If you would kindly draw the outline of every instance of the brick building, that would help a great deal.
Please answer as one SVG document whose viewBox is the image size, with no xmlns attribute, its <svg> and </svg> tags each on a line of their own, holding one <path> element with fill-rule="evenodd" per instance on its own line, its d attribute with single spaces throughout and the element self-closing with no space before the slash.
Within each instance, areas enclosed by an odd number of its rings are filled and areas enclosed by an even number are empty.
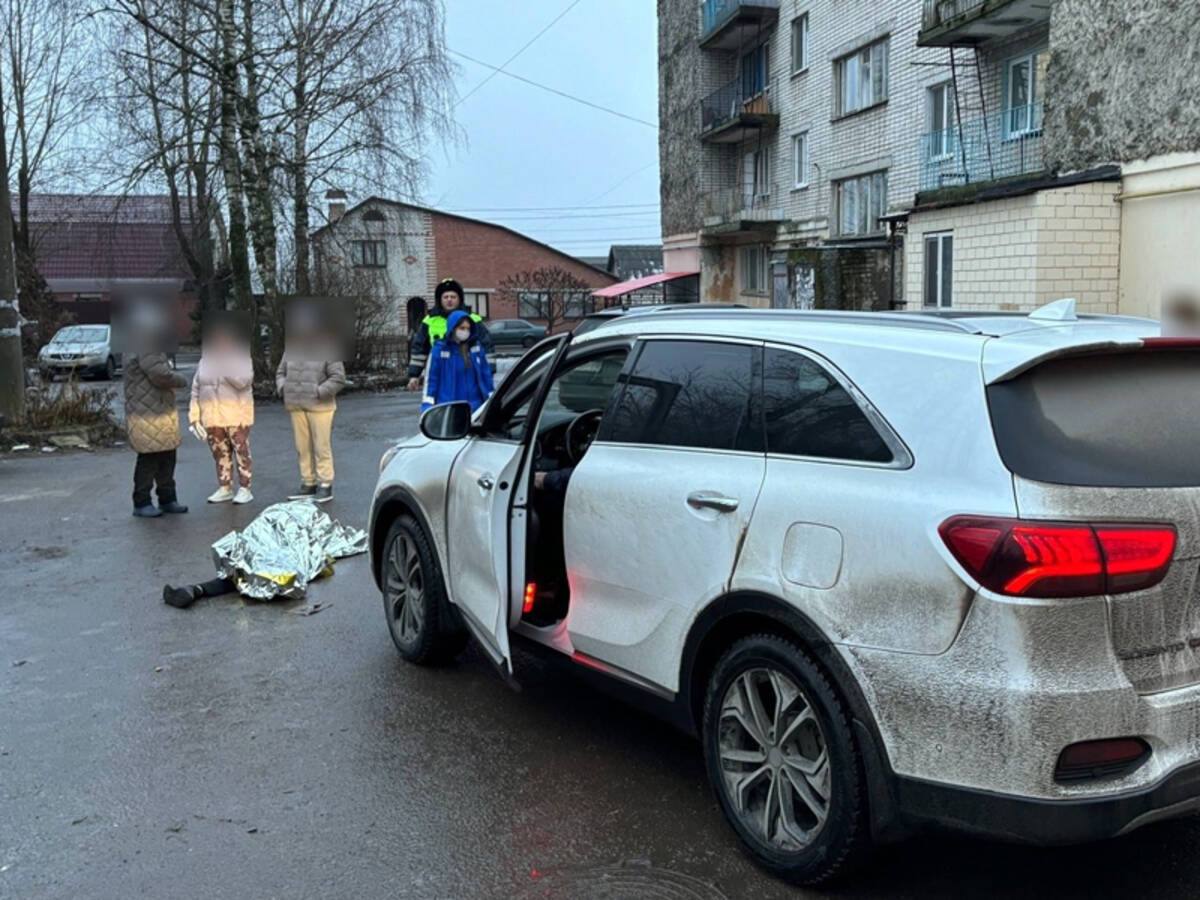
<svg viewBox="0 0 1200 900">
<path fill-rule="evenodd" d="M 397 333 L 408 331 L 424 314 L 424 302 L 432 303 L 434 289 L 440 280 L 452 277 L 463 285 L 467 302 L 478 314 L 491 319 L 513 318 L 540 319 L 536 296 L 516 298 L 503 296 L 499 285 L 519 273 L 553 267 L 567 272 L 594 290 L 614 283 L 619 279 L 554 248 L 498 224 L 373 196 L 347 210 L 342 192 L 331 191 L 329 197 L 329 223 L 313 233 L 311 240 L 319 283 L 346 277 L 387 300 L 391 306 Z M 590 295 L 581 291 L 580 298 L 567 306 L 569 319 L 582 315 L 590 308 Z"/>
<path fill-rule="evenodd" d="M 1200 207 L 1200 105 L 1195 103 L 1200 22 L 1195 3 L 1171 4 L 1153 0 L 691 0 L 659 0 L 660 145 L 665 268 L 701 271 L 701 300 L 735 300 L 761 306 L 866 308 L 921 307 L 1027 310 L 1062 297 L 1075 297 L 1083 310 L 1157 315 L 1160 296 L 1174 286 L 1200 285 L 1200 255 L 1193 252 Z"/>
<path fill-rule="evenodd" d="M 101 195 L 32 194 L 29 199 L 30 244 L 36 266 L 57 302 L 81 324 L 109 324 L 111 295 L 121 290 L 142 288 L 173 292 L 180 298 L 179 338 L 186 341 L 192 331 L 189 315 L 197 302 L 174 230 L 169 197 L 154 195 L 115 196 Z"/>
</svg>

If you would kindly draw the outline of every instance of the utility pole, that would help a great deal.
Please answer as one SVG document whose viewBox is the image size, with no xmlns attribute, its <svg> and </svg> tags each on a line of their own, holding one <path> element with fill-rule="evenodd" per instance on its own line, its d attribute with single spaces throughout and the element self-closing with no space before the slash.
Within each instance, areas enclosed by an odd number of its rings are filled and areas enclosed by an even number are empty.
<svg viewBox="0 0 1200 900">
<path fill-rule="evenodd" d="M 16 276 L 13 241 L 13 222 L 8 184 L 8 168 L 3 91 L 0 89 L 0 417 L 9 423 L 22 421 L 24 417 L 25 396 L 20 319 L 17 297 Z"/>
</svg>

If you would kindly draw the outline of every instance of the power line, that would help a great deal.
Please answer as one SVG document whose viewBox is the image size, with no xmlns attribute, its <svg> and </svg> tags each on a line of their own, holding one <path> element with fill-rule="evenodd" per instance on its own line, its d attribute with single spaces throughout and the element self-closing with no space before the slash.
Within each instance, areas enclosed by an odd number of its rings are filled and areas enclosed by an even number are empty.
<svg viewBox="0 0 1200 900">
<path fill-rule="evenodd" d="M 636 176 L 640 174 L 658 163 L 657 159 L 622 178 L 602 193 L 593 198 L 593 201 L 601 199 L 610 194 Z"/>
<path fill-rule="evenodd" d="M 573 0 L 565 9 L 503 63 L 493 71 L 482 81 L 454 104 L 454 108 L 456 108 L 489 82 L 498 74 L 504 71 L 508 65 L 516 59 L 551 28 L 583 0 Z"/>
<path fill-rule="evenodd" d="M 655 217 L 660 215 L 659 210 L 648 210 L 640 212 L 631 212 L 592 214 L 572 214 L 550 215 L 519 216 L 503 215 L 498 218 L 506 222 L 513 221 L 554 221 L 578 219 L 601 219 Z"/>
<path fill-rule="evenodd" d="M 456 50 L 450 49 L 449 52 L 482 66 L 493 70 L 498 74 L 503 74 L 511 78 L 545 91 L 617 117 L 659 130 L 658 124 L 593 102 L 520 76 Z"/>
<path fill-rule="evenodd" d="M 659 202 L 651 203 L 604 205 L 582 205 L 538 207 L 488 207 L 466 208 L 452 208 L 444 211 L 453 213 L 472 212 L 523 212 L 546 211 L 571 211 L 583 209 L 591 210 L 643 208 L 648 207 L 659 208 Z"/>
</svg>

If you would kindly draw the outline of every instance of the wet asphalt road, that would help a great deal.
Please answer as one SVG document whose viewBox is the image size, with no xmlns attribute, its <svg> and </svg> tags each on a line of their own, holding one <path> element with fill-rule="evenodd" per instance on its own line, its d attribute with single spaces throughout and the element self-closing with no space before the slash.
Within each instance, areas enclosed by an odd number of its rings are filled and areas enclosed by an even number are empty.
<svg viewBox="0 0 1200 900">
<path fill-rule="evenodd" d="M 365 556 L 340 562 L 333 578 L 311 587 L 309 601 L 329 605 L 316 616 L 294 615 L 304 604 L 263 604 L 222 597 L 179 612 L 160 602 L 162 583 L 212 577 L 208 544 L 290 489 L 296 480 L 290 430 L 279 406 L 262 406 L 253 436 L 258 501 L 249 508 L 204 505 L 214 479 L 207 450 L 189 437 L 180 452 L 179 484 L 190 515 L 141 522 L 128 516 L 132 454 L 126 451 L 15 455 L 0 461 L 0 898 L 605 898 L 772 898 L 816 896 L 767 879 L 742 857 L 707 788 L 697 745 L 683 736 L 549 668 L 518 658 L 523 692 L 514 692 L 472 651 L 453 667 L 427 671 L 402 664 L 390 643 Z M 933 835 L 883 849 L 866 872 L 829 893 L 858 898 L 1193 896 L 1199 872 L 1200 821 L 1153 826 L 1119 842 L 1064 850 L 1032 850 Z M 354 395 L 344 399 L 335 428 L 338 495 L 329 511 L 349 524 L 364 526 L 379 456 L 389 440 L 415 429 L 415 397 Z"/>
</svg>

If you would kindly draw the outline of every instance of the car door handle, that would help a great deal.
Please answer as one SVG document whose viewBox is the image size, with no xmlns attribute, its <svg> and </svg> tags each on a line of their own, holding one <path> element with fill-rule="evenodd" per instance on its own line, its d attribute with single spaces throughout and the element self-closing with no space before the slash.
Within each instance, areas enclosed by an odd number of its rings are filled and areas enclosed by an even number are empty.
<svg viewBox="0 0 1200 900">
<path fill-rule="evenodd" d="M 711 509 L 720 512 L 734 512 L 738 507 L 739 503 L 738 499 L 713 492 L 699 491 L 688 494 L 687 501 L 688 505 L 695 509 Z"/>
<path fill-rule="evenodd" d="M 493 477 L 489 474 L 482 474 L 477 480 L 477 484 L 484 490 L 491 490 L 494 486 L 494 482 Z"/>
</svg>

